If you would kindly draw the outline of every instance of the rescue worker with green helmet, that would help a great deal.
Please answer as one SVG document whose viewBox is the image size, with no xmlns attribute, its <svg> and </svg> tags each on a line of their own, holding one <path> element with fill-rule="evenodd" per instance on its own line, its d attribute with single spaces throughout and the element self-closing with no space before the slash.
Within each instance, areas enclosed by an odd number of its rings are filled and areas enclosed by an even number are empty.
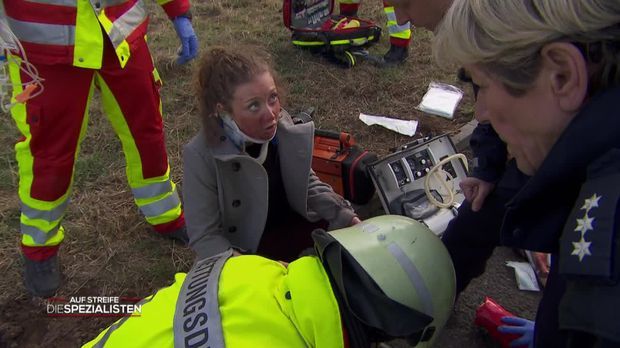
<svg viewBox="0 0 620 348">
<path fill-rule="evenodd" d="M 302 257 L 287 265 L 255 255 L 232 256 L 232 250 L 196 262 L 187 274 L 177 273 L 174 284 L 143 299 L 140 317 L 123 317 L 83 347 L 369 347 L 371 343 L 398 338 L 406 338 L 411 345 L 422 347 L 431 345 L 451 313 L 455 295 L 455 276 L 450 257 L 442 243 L 426 226 L 404 216 L 379 216 L 350 227 L 330 232 L 316 230 L 313 234 L 317 256 Z"/>
</svg>

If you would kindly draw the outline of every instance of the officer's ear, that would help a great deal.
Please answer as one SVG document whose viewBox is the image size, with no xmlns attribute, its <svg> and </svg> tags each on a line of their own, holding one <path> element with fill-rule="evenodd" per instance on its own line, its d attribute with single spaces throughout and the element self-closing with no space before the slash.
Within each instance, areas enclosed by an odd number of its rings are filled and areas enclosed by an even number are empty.
<svg viewBox="0 0 620 348">
<path fill-rule="evenodd" d="M 554 42 L 544 46 L 541 51 L 542 63 L 542 71 L 547 72 L 544 76 L 548 82 L 555 99 L 562 110 L 568 114 L 576 114 L 583 104 L 587 95 L 588 81 L 588 73 L 585 59 L 579 50 L 573 44 L 566 42 Z"/>
</svg>

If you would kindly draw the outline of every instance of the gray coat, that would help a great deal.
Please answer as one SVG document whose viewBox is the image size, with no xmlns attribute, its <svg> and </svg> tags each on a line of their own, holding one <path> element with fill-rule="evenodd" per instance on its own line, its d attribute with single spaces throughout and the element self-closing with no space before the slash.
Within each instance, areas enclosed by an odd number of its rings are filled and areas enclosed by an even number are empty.
<svg viewBox="0 0 620 348">
<path fill-rule="evenodd" d="M 227 137 L 223 135 L 216 140 L 216 145 L 208 141 L 202 130 L 184 148 L 184 171 L 183 190 L 185 217 L 191 246 L 200 258 L 214 255 L 232 246 L 250 252 L 255 252 L 258 246 L 266 223 L 268 212 L 268 180 L 267 173 L 262 165 L 243 151 L 239 151 Z M 288 201 L 292 209 L 310 221 L 327 220 L 331 230 L 348 226 L 355 215 L 350 203 L 334 192 L 330 186 L 320 181 L 311 168 L 314 127 L 313 122 L 294 125 L 289 114 L 283 110 L 279 119 L 276 136 L 279 142 L 278 149 L 283 184 Z"/>
</svg>

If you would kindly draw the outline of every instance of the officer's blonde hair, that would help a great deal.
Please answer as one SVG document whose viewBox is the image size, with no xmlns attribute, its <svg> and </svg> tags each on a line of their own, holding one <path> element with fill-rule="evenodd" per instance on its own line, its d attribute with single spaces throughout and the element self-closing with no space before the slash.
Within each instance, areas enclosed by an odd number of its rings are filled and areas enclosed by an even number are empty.
<svg viewBox="0 0 620 348">
<path fill-rule="evenodd" d="M 433 44 L 433 53 L 438 63 L 445 67 L 475 64 L 500 80 L 510 92 L 517 95 L 522 93 L 532 84 L 538 73 L 540 66 L 540 51 L 547 43 L 559 41 L 571 42 L 581 51 L 587 62 L 590 75 L 590 92 L 620 83 L 620 0 L 455 0 L 438 29 Z"/>
</svg>

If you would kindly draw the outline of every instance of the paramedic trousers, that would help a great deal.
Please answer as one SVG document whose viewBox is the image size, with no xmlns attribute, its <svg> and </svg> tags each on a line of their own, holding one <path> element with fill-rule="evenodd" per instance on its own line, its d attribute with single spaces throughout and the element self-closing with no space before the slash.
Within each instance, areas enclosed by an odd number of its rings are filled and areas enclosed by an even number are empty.
<svg viewBox="0 0 620 348">
<path fill-rule="evenodd" d="M 99 90 L 104 111 L 114 130 L 121 141 L 126 163 L 126 175 L 136 203 L 148 222 L 159 233 L 171 232 L 184 226 L 184 218 L 175 184 L 170 179 L 170 171 L 165 147 L 159 90 L 160 81 L 145 40 L 140 40 L 125 67 L 121 68 L 111 43 L 107 40 L 104 48 L 102 68 L 98 70 L 79 68 L 68 65 L 53 65 L 35 64 L 43 81 L 44 91 L 24 104 L 18 104 L 11 109 L 12 116 L 22 136 L 15 146 L 19 170 L 19 196 L 21 207 L 20 227 L 22 235 L 22 249 L 25 256 L 33 260 L 42 261 L 54 255 L 65 235 L 61 222 L 69 202 L 77 154 L 87 129 L 89 104 L 95 89 Z M 15 94 L 21 93 L 21 82 L 28 83 L 27 77 L 19 71 L 16 64 L 11 64 L 11 76 Z"/>
<path fill-rule="evenodd" d="M 411 26 L 409 22 L 403 25 L 398 25 L 394 11 L 394 7 L 387 4 L 388 3 L 383 2 L 383 7 L 386 18 L 386 26 L 390 35 L 390 44 L 394 46 L 405 47 L 409 47 L 411 36 Z M 357 13 L 361 0 L 339 0 L 340 13 Z"/>
</svg>

